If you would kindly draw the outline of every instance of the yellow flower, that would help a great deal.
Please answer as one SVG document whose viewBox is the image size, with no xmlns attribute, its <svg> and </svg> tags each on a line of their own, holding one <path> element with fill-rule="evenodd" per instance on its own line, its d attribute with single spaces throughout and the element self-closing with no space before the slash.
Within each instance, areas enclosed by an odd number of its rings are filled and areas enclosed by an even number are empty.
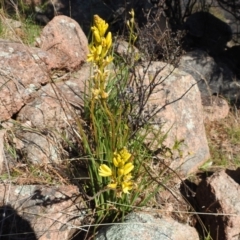
<svg viewBox="0 0 240 240">
<path fill-rule="evenodd" d="M 123 161 L 126 162 L 130 159 L 131 155 L 131 152 L 130 154 L 126 148 L 123 148 L 119 153 Z"/>
<path fill-rule="evenodd" d="M 87 55 L 87 61 L 90 62 L 97 62 L 99 59 L 99 55 L 96 47 L 92 46 L 89 47 L 90 54 Z"/>
<path fill-rule="evenodd" d="M 125 165 L 123 169 L 124 169 L 123 175 L 127 175 L 128 174 L 133 170 L 134 166 L 132 163 L 129 163 L 125 164 Z"/>
<path fill-rule="evenodd" d="M 122 160 L 120 155 L 115 152 L 114 154 L 113 161 L 115 167 L 121 167 L 125 164 L 124 163 Z"/>
<path fill-rule="evenodd" d="M 116 168 L 117 167 L 123 167 L 126 162 L 130 159 L 131 155 L 126 148 L 123 148 L 119 153 L 115 152 L 114 155 L 113 162 Z"/>
<path fill-rule="evenodd" d="M 99 175 L 105 177 L 110 177 L 111 179 L 110 183 L 106 186 L 111 189 L 116 189 L 117 193 L 117 197 L 121 197 L 123 192 L 124 193 L 129 193 L 129 192 L 133 187 L 132 176 L 130 173 L 134 168 L 133 162 L 129 162 L 131 155 L 126 148 L 124 148 L 118 152 L 114 152 L 113 163 L 115 167 L 113 171 L 107 166 L 108 165 L 102 164 L 99 168 Z"/>
<path fill-rule="evenodd" d="M 91 46 L 89 47 L 90 53 L 89 55 L 88 53 L 87 60 L 89 62 L 95 62 L 97 64 L 100 60 L 100 56 L 102 53 L 102 46 L 100 45 L 98 46 Z"/>
<path fill-rule="evenodd" d="M 94 98 L 97 99 L 98 99 L 100 93 L 100 89 L 92 89 L 92 93 Z"/>
<path fill-rule="evenodd" d="M 105 164 L 101 164 L 98 170 L 99 171 L 99 175 L 105 177 L 112 176 L 112 170 Z"/>
<path fill-rule="evenodd" d="M 124 169 L 123 168 L 119 168 L 118 171 L 118 176 L 120 177 L 124 175 Z"/>
<path fill-rule="evenodd" d="M 100 80 L 100 82 L 104 82 L 104 81 L 108 75 L 108 71 L 102 71 L 98 69 L 96 72 L 95 77 L 96 75 L 96 79 Z"/>
<path fill-rule="evenodd" d="M 98 56 L 100 56 L 102 52 L 102 45 L 100 45 L 96 47 L 96 51 Z"/>
<path fill-rule="evenodd" d="M 117 183 L 115 182 L 113 183 L 111 183 L 107 185 L 108 188 L 115 189 L 117 188 Z"/>
<path fill-rule="evenodd" d="M 132 175 L 130 174 L 128 174 L 123 177 L 124 182 L 127 182 L 132 179 Z"/>
<path fill-rule="evenodd" d="M 105 68 L 108 64 L 112 62 L 113 58 L 112 56 L 107 56 L 102 62 L 102 66 Z"/>
<path fill-rule="evenodd" d="M 107 92 L 103 91 L 101 93 L 101 98 L 104 99 L 108 98 L 108 94 L 109 95 Z"/>
<path fill-rule="evenodd" d="M 133 183 L 130 181 L 128 182 L 122 182 L 122 191 L 125 193 L 129 194 L 129 189 L 130 191 L 133 187 Z"/>
<path fill-rule="evenodd" d="M 118 176 L 121 176 L 129 174 L 132 170 L 133 170 L 134 166 L 132 163 L 128 163 L 123 166 L 123 167 L 118 169 Z"/>
<path fill-rule="evenodd" d="M 112 45 L 112 36 L 111 32 L 108 32 L 107 36 L 106 37 L 106 47 L 108 51 Z"/>
<path fill-rule="evenodd" d="M 93 33 L 93 35 L 95 39 L 95 40 L 97 43 L 101 43 L 101 39 L 102 41 L 100 34 L 99 35 L 99 31 L 94 25 L 91 29 Z"/>
</svg>

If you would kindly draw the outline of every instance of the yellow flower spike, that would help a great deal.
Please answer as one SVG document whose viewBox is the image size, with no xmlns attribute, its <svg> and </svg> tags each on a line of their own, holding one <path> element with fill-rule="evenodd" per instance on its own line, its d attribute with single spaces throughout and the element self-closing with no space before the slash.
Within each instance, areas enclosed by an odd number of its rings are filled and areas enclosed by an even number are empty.
<svg viewBox="0 0 240 240">
<path fill-rule="evenodd" d="M 124 169 L 123 175 L 127 175 L 128 174 L 133 170 L 134 166 L 132 163 L 128 163 L 124 166 L 123 170 Z"/>
<path fill-rule="evenodd" d="M 99 171 L 99 175 L 105 177 L 113 176 L 112 175 L 112 170 L 105 164 L 101 164 L 98 170 Z"/>
<path fill-rule="evenodd" d="M 106 31 L 108 28 L 108 23 L 107 23 L 97 15 L 94 15 L 94 23 L 96 27 L 99 31 L 100 37 L 103 37 L 105 35 Z"/>
</svg>

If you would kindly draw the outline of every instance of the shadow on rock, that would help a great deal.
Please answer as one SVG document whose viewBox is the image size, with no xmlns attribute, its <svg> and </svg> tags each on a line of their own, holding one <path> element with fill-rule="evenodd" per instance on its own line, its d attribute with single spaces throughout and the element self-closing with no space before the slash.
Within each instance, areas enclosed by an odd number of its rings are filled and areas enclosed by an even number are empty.
<svg viewBox="0 0 240 240">
<path fill-rule="evenodd" d="M 14 239 L 22 240 L 37 240 L 37 238 L 29 222 L 20 216 L 18 214 L 16 210 L 9 205 L 5 205 L 0 207 L 0 239 L 3 240 L 16 240 Z"/>
<path fill-rule="evenodd" d="M 201 48 L 207 52 L 212 55 L 217 54 L 225 49 L 227 42 L 232 39 L 232 31 L 229 25 L 213 15 L 207 12 L 198 12 L 191 15 L 187 20 L 185 24 L 185 27 L 188 32 L 185 39 L 186 45 L 191 48 Z"/>
</svg>

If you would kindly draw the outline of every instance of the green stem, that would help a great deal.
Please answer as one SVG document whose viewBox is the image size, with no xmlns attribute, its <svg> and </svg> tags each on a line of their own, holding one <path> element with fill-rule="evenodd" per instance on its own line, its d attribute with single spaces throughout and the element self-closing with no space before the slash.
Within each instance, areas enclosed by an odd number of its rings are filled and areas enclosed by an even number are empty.
<svg viewBox="0 0 240 240">
<path fill-rule="evenodd" d="M 92 116 L 90 116 L 93 128 L 94 135 L 95 141 L 96 147 L 97 145 L 98 138 L 96 125 L 95 120 L 94 109 L 95 111 L 95 98 L 92 98 L 91 102 L 90 115 Z M 98 150 L 97 151 L 98 153 Z"/>
<path fill-rule="evenodd" d="M 105 99 L 104 99 L 101 101 L 105 111 L 109 118 L 111 127 L 111 132 L 112 148 L 113 153 L 115 150 L 115 130 L 114 132 L 115 128 L 115 124 L 113 119 L 112 114 L 108 108 L 107 104 Z"/>
</svg>

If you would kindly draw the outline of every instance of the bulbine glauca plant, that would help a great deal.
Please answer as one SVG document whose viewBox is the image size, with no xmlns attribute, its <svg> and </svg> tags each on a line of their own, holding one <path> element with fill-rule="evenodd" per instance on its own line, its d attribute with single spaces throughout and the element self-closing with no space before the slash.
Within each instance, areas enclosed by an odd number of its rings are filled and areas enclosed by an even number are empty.
<svg viewBox="0 0 240 240">
<path fill-rule="evenodd" d="M 111 71 L 107 68 L 113 61 L 112 50 L 112 34 L 108 31 L 108 24 L 97 15 L 94 15 L 94 24 L 91 29 L 92 33 L 92 41 L 89 45 L 89 53 L 87 61 L 92 63 L 93 71 L 93 75 L 90 80 L 89 84 L 90 94 L 86 104 L 88 108 L 90 124 L 94 141 L 92 145 L 87 147 L 91 160 L 89 164 L 89 173 L 91 180 L 92 194 L 95 195 L 95 204 L 98 209 L 100 219 L 104 214 L 109 216 L 110 208 L 108 201 L 114 202 L 123 201 L 133 188 L 133 177 L 132 173 L 134 168 L 134 164 L 132 160 L 132 155 L 126 147 L 128 138 L 126 119 L 124 119 L 120 102 L 117 102 L 115 97 L 117 89 L 113 87 L 117 79 L 111 79 L 110 76 Z M 111 85 L 111 91 L 107 89 Z"/>
<path fill-rule="evenodd" d="M 91 78 L 89 79 L 85 101 L 85 116 L 89 126 L 88 131 L 84 131 L 83 127 L 79 127 L 81 136 L 84 144 L 84 151 L 89 160 L 87 164 L 90 181 L 86 189 L 94 201 L 95 212 L 98 217 L 96 221 L 100 222 L 108 220 L 113 221 L 122 217 L 132 209 L 137 202 L 139 203 L 139 197 L 147 185 L 151 185 L 152 181 L 147 179 L 144 169 L 144 165 L 147 161 L 149 157 L 143 143 L 144 136 L 135 134 L 136 139 L 132 139 L 131 127 L 129 124 L 129 105 L 134 104 L 130 102 L 124 102 L 117 97 L 126 92 L 129 80 L 129 65 L 120 70 L 125 73 L 119 77 L 119 74 L 114 74 L 119 70 L 117 64 L 112 55 L 112 34 L 108 30 L 108 24 L 96 14 L 94 18 L 93 26 L 91 27 L 92 39 L 89 45 L 89 53 L 87 61 L 92 64 L 93 73 Z M 133 45 L 137 37 L 134 32 L 134 10 L 130 12 L 131 19 L 127 24 L 130 32 L 129 37 L 129 44 Z M 154 194 L 154 190 L 146 197 L 141 197 L 141 204 L 146 201 Z"/>
</svg>

